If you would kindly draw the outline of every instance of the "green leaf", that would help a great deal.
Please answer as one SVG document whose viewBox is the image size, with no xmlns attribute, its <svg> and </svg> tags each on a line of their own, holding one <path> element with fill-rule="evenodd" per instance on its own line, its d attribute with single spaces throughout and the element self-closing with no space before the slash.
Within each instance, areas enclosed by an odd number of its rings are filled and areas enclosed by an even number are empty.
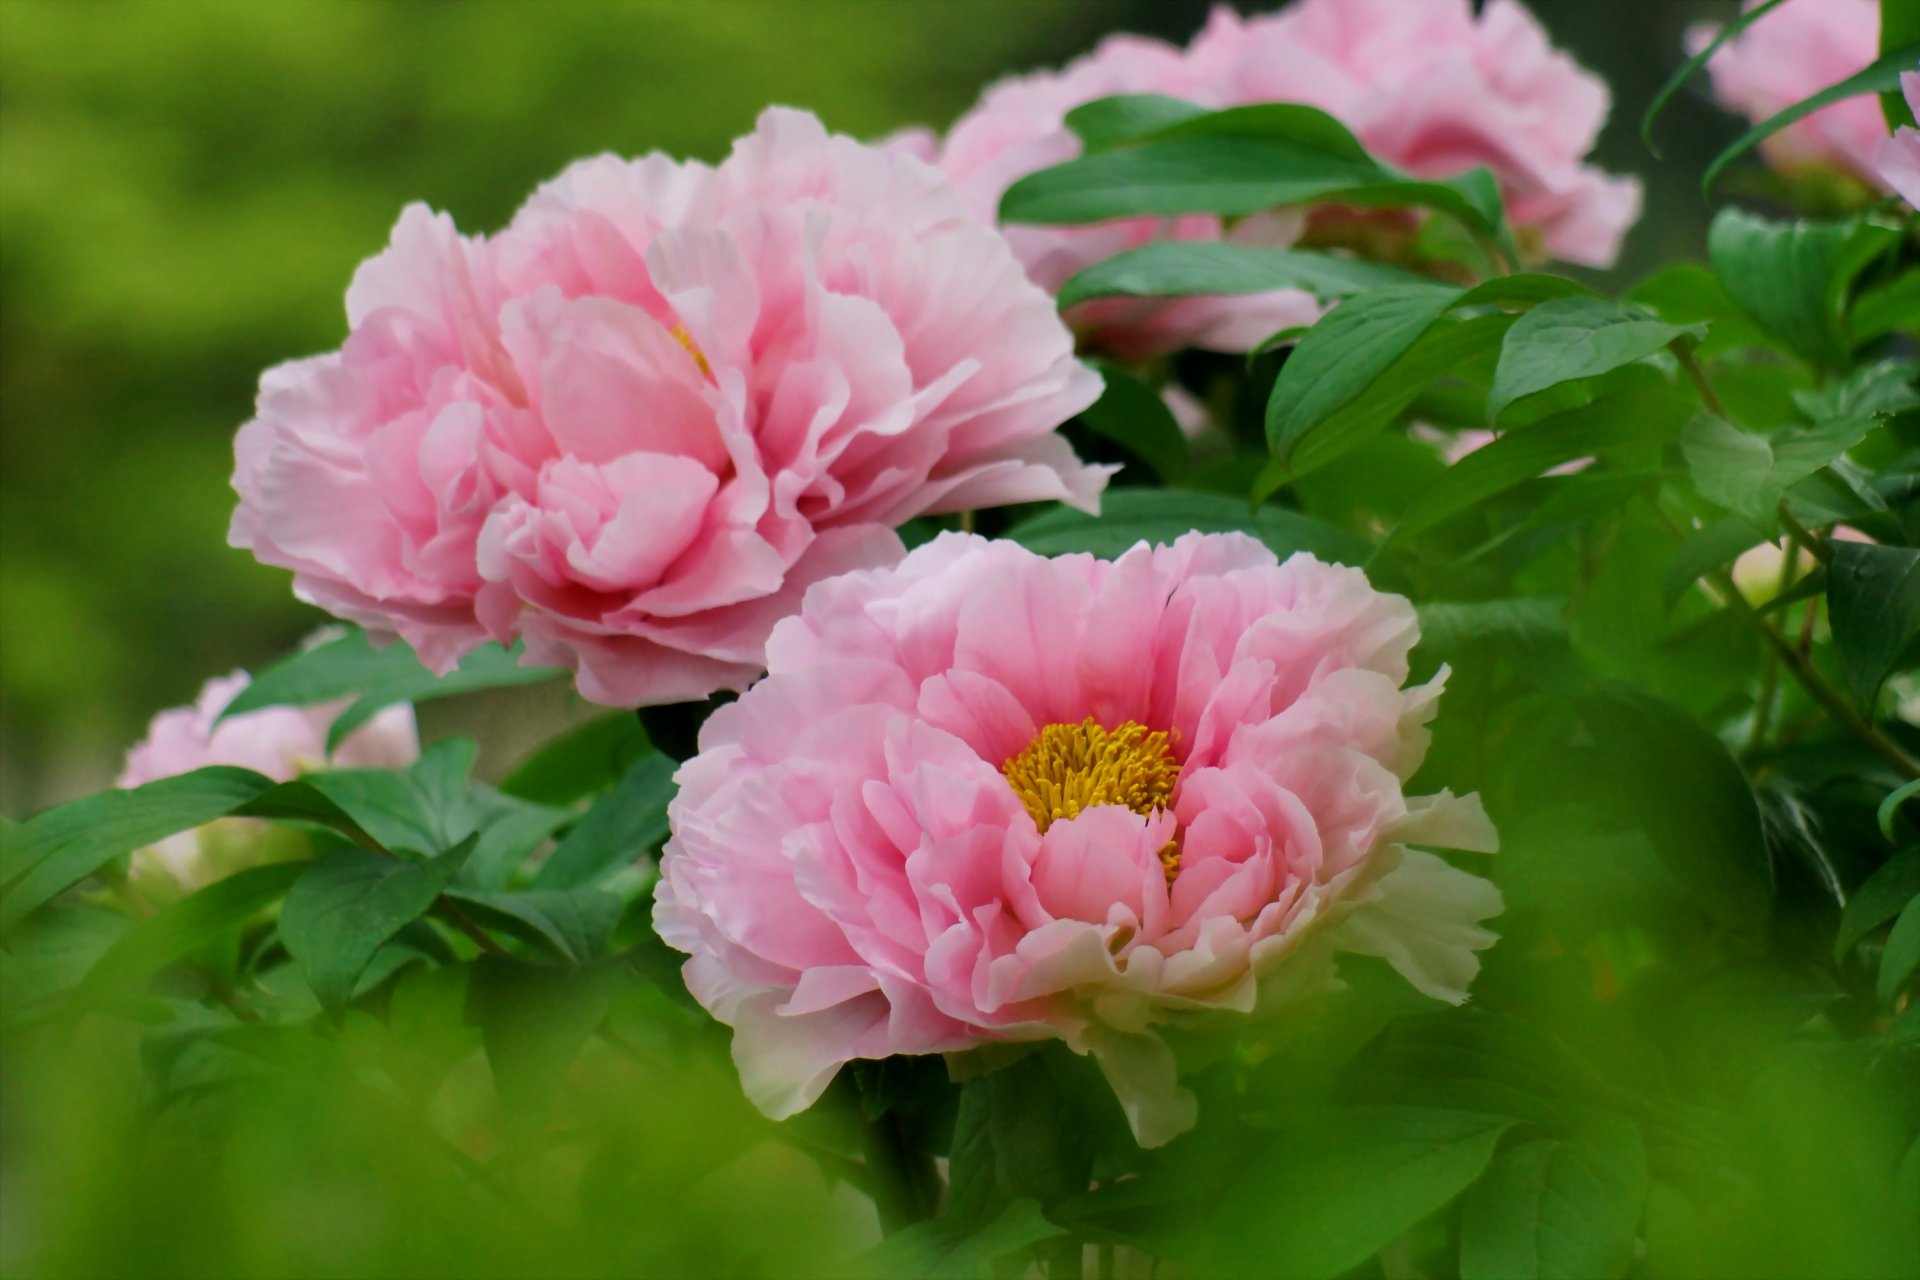
<svg viewBox="0 0 1920 1280">
<path fill-rule="evenodd" d="M 976 1229 L 956 1229 L 953 1224 L 939 1220 L 916 1223 L 892 1234 L 857 1260 L 861 1265 L 861 1274 L 878 1278 L 921 1277 L 925 1280 L 990 1280 L 1001 1272 L 998 1264 L 1067 1233 L 1047 1219 L 1037 1203 L 1024 1199 L 1010 1202 L 994 1220 Z M 1024 1268 L 1007 1272 L 1023 1275 Z"/>
<path fill-rule="evenodd" d="M 531 883 L 538 890 L 571 890 L 592 884 L 611 869 L 629 865 L 656 849 L 668 834 L 666 808 L 674 793 L 675 762 L 657 751 L 651 751 L 633 764 L 619 783 L 594 803 L 566 834 L 536 872 Z"/>
<path fill-rule="evenodd" d="M 598 717 L 557 738 L 527 757 L 499 785 L 499 791 L 516 798 L 544 805 L 567 805 L 614 784 L 651 747 L 635 715 L 626 711 L 614 711 Z"/>
<path fill-rule="evenodd" d="M 1498 209 L 1495 187 L 1486 176 L 1462 175 L 1433 183 L 1414 179 L 1372 159 L 1347 128 L 1325 112 L 1297 104 L 1266 103 L 1193 116 L 1143 136 L 1127 133 L 1141 114 L 1138 105 L 1092 113 L 1104 117 L 1095 132 L 1107 139 L 1125 132 L 1129 146 L 1087 155 L 1022 177 L 1007 190 L 1000 204 L 1000 221 L 1023 223 L 1085 223 L 1132 217 L 1201 213 L 1239 216 L 1294 203 L 1336 203 L 1365 206 L 1426 207 L 1445 212 L 1513 256 L 1510 234 Z"/>
<path fill-rule="evenodd" d="M 143 846 L 224 816 L 275 785 L 268 779 L 247 769 L 213 766 L 128 789 L 116 789 L 80 799 L 45 812 L 22 824 L 7 843 L 8 855 L 4 870 L 5 896 L 0 899 L 0 934 L 9 930 L 26 915 L 113 860 Z"/>
<path fill-rule="evenodd" d="M 141 922 L 123 936 L 91 968 L 73 995 L 74 1006 L 93 1005 L 116 993 L 131 991 L 154 973 L 237 928 L 284 895 L 309 866 L 306 862 L 280 862 L 245 869 L 207 886 Z"/>
<path fill-rule="evenodd" d="M 1384 1246 L 1450 1202 L 1487 1168 L 1497 1143 L 1514 1121 L 1484 1115 L 1405 1107 L 1369 1106 L 1341 1109 L 1311 1128 L 1289 1132 L 1268 1158 L 1250 1163 L 1220 1199 L 1210 1246 L 1225 1256 L 1205 1258 L 1201 1273 L 1281 1274 L 1301 1280 L 1329 1280 L 1360 1264 Z"/>
<path fill-rule="evenodd" d="M 1882 94 L 1899 92 L 1899 72 L 1912 69 L 1920 60 L 1920 42 L 1884 53 L 1866 68 L 1806 98 L 1760 122 L 1723 150 L 1709 165 L 1702 179 L 1702 193 L 1709 194 L 1717 178 L 1731 162 L 1783 128 L 1832 103 L 1869 93 Z"/>
<path fill-rule="evenodd" d="M 1505 337 L 1486 411 L 1489 422 L 1496 420 L 1503 409 L 1518 399 L 1571 380 L 1596 376 L 1658 352 L 1680 337 L 1697 339 L 1705 333 L 1705 325 L 1671 326 L 1604 298 L 1564 297 L 1545 300 L 1517 320 Z"/>
<path fill-rule="evenodd" d="M 1276 381 L 1267 409 L 1267 436 L 1275 456 L 1285 463 L 1304 436 L 1373 385 L 1458 301 L 1464 291 L 1446 286 L 1421 284 L 1373 290 L 1348 299 L 1333 308 L 1309 330 L 1289 356 Z"/>
<path fill-rule="evenodd" d="M 1744 431 L 1714 414 L 1698 412 L 1681 433 L 1681 447 L 1696 488 L 1704 498 L 1742 516 L 1765 531 L 1772 531 L 1778 524 L 1777 507 L 1787 489 L 1833 463 L 1864 438 L 1878 423 L 1871 415 L 1841 418 L 1806 428 L 1784 430 L 1770 436 Z"/>
<path fill-rule="evenodd" d="M 1878 827 L 1889 842 L 1894 841 L 1893 828 L 1895 815 L 1903 803 L 1920 795 L 1920 779 L 1915 779 L 1889 793 L 1878 807 L 1876 815 Z"/>
<path fill-rule="evenodd" d="M 1920 406 L 1920 390 L 1916 390 L 1916 377 L 1920 375 L 1920 365 L 1910 360 L 1888 359 L 1856 367 L 1840 378 L 1816 389 L 1793 393 L 1794 405 L 1811 420 L 1818 421 L 1853 416 L 1892 414 Z"/>
<path fill-rule="evenodd" d="M 1844 222 L 1773 222 L 1734 208 L 1717 215 L 1710 229 L 1708 247 L 1713 268 L 1727 292 L 1769 334 L 1818 367 L 1836 368 L 1846 364 L 1851 347 L 1843 321 L 1846 296 L 1856 274 L 1898 238 L 1898 232 L 1857 219 Z"/>
<path fill-rule="evenodd" d="M 1104 494 L 1102 515 L 1098 518 L 1064 507 L 1050 509 L 1015 526 L 1005 536 L 1045 556 L 1087 551 L 1106 558 L 1118 557 L 1139 542 L 1170 544 L 1188 532 L 1245 532 L 1265 542 L 1281 559 L 1301 550 L 1328 561 L 1352 564 L 1364 563 L 1372 551 L 1361 537 L 1300 513 L 1269 506 L 1252 512 L 1246 502 L 1220 495 L 1167 490 L 1117 489 Z"/>
<path fill-rule="evenodd" d="M 1649 309 L 1662 319 L 1679 324 L 1707 323 L 1710 327 L 1698 346 L 1702 356 L 1718 351 L 1767 345 L 1768 339 L 1743 308 L 1738 305 L 1711 271 L 1696 263 L 1674 263 L 1655 272 L 1629 290 L 1625 300 Z"/>
<path fill-rule="evenodd" d="M 1743 11 L 1719 30 L 1708 44 L 1679 68 L 1654 97 L 1643 116 L 1641 130 L 1643 143 L 1651 153 L 1659 154 L 1652 140 L 1652 129 L 1656 118 L 1674 96 L 1713 56 L 1720 48 L 1769 11 L 1785 0 L 1763 0 L 1763 2 Z"/>
<path fill-rule="evenodd" d="M 1098 367 L 1106 385 L 1099 400 L 1081 413 L 1080 420 L 1092 433 L 1113 441 L 1149 464 L 1162 483 L 1175 484 L 1185 478 L 1188 449 L 1186 436 L 1161 397 L 1137 377 L 1114 365 L 1103 363 Z"/>
<path fill-rule="evenodd" d="M 1124 94 L 1087 102 L 1069 111 L 1063 120 L 1068 129 L 1078 136 L 1089 151 L 1096 151 L 1161 131 L 1169 127 L 1208 114 L 1207 109 L 1175 98 L 1157 94 Z"/>
<path fill-rule="evenodd" d="M 1508 432 L 1454 463 L 1440 480 L 1400 519 L 1383 546 L 1390 549 L 1514 486 L 1540 476 L 1559 464 L 1638 442 L 1657 442 L 1673 437 L 1692 411 L 1690 404 L 1665 388 L 1629 388 Z"/>
<path fill-rule="evenodd" d="M 1774 880 L 1757 801 L 1744 772 L 1715 735 L 1680 708 L 1626 686 L 1612 686 L 1578 700 L 1580 716 L 1594 750 L 1588 795 L 1596 815 L 1636 825 L 1704 912 L 1738 934 L 1758 935 L 1770 914 Z"/>
<path fill-rule="evenodd" d="M 1920 41 L 1920 4 L 1913 0 L 1881 0 L 1878 6 L 1880 26 L 1878 50 L 1884 54 Z M 1901 92 L 1891 91 L 1880 94 L 1883 113 L 1890 130 L 1916 124 L 1914 114 Z"/>
<path fill-rule="evenodd" d="M 578 966 L 597 958 L 604 950 L 622 914 L 623 904 L 613 893 L 590 889 L 508 892 L 450 889 L 447 896 L 472 909 L 486 923 L 498 925 L 508 932 L 551 949 L 561 959 Z"/>
<path fill-rule="evenodd" d="M 1670 611 L 1703 575 L 1732 561 L 1745 551 L 1767 540 L 1766 535 L 1749 520 L 1734 515 L 1713 522 L 1693 532 L 1675 553 L 1664 578 L 1662 590 L 1663 604 Z"/>
<path fill-rule="evenodd" d="M 1426 602 L 1417 607 L 1421 633 L 1420 652 L 1450 662 L 1477 646 L 1487 646 L 1507 656 L 1563 651 L 1569 642 L 1563 602 L 1544 597 L 1521 597 L 1471 602 Z"/>
<path fill-rule="evenodd" d="M 1858 705 L 1870 715 L 1883 681 L 1900 660 L 1904 650 L 1920 632 L 1920 549 L 1835 541 L 1829 569 L 1828 601 L 1834 641 L 1850 688 Z"/>
<path fill-rule="evenodd" d="M 1547 1138 L 1520 1143 L 1500 1153 L 1463 1203 L 1460 1267 L 1462 1280 L 1605 1280 L 1626 1275 L 1649 1182 L 1645 1150 L 1639 1130 L 1630 1121 L 1596 1120 L 1563 1139 Z"/>
<path fill-rule="evenodd" d="M 1913 849 L 1899 854 L 1882 865 L 1856 890 L 1844 909 L 1835 942 L 1834 955 L 1837 964 L 1869 933 L 1896 916 L 1920 894 L 1920 849 Z"/>
<path fill-rule="evenodd" d="M 403 861 L 358 850 L 338 850 L 309 865 L 288 894 L 279 919 L 279 931 L 289 953 L 299 963 L 316 996 L 326 1008 L 338 1008 L 352 995 L 357 979 L 380 946 L 433 907 L 478 843 L 471 838 L 438 857 L 424 862 Z"/>
<path fill-rule="evenodd" d="M 593 1033 L 607 1018 L 617 1000 L 640 979 L 626 964 L 608 963 L 581 969 L 563 969 L 521 962 L 508 957 L 484 956 L 475 964 L 469 990 L 468 1018 L 480 1027 L 482 1043 L 500 1096 L 511 1106 L 538 1113 L 550 1101 L 561 1076 Z"/>
<path fill-rule="evenodd" d="M 440 677 L 425 669 L 407 646 L 398 642 L 376 649 L 364 632 L 354 629 L 336 638 L 293 655 L 259 673 L 224 711 L 219 719 L 274 705 L 305 706 L 356 696 L 329 729 L 327 750 L 335 750 L 343 739 L 386 707 L 402 702 L 418 703 L 477 690 L 541 682 L 559 674 L 553 669 L 521 666 L 517 652 L 486 644 L 464 658 L 456 670 Z"/>
<path fill-rule="evenodd" d="M 1062 308 L 1096 298 L 1249 294 L 1282 289 L 1302 290 L 1325 302 L 1375 288 L 1423 284 L 1420 276 L 1391 266 L 1314 251 L 1266 248 L 1222 242 L 1159 240 L 1086 267 L 1068 280 L 1057 295 Z"/>
<path fill-rule="evenodd" d="M 1862 291 L 1854 299 L 1847 317 L 1847 332 L 1855 344 L 1862 344 L 1901 330 L 1911 331 L 1916 325 L 1915 317 L 1920 316 L 1920 270 L 1909 269 L 1901 272 L 1890 280 Z"/>
<path fill-rule="evenodd" d="M 1882 1003 L 1891 1005 L 1896 994 L 1920 966 L 1920 898 L 1908 903 L 1890 932 L 1882 956 L 1877 985 L 1877 993 Z"/>
</svg>

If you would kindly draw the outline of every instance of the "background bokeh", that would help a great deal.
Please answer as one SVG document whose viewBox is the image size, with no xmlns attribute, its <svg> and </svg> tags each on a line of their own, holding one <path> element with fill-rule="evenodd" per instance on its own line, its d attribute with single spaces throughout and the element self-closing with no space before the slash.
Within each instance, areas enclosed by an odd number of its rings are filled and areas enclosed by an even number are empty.
<svg viewBox="0 0 1920 1280">
<path fill-rule="evenodd" d="M 124 748 L 156 708 L 187 701 L 207 675 L 271 660 L 320 620 L 290 598 L 287 576 L 225 546 L 231 441 L 264 366 L 336 345 L 345 331 L 340 297 L 356 263 L 380 248 L 401 205 L 423 199 L 471 230 L 498 226 L 532 187 L 575 157 L 603 150 L 718 157 L 768 101 L 812 107 L 835 129 L 870 137 L 916 121 L 944 126 L 999 74 L 1061 62 L 1115 29 L 1186 39 L 1206 17 L 1202 0 L 338 0 L 301 4 L 222 0 L 0 0 L 0 693 L 0 810 L 15 817 L 110 782 Z M 1693 185 L 1703 160 L 1738 131 L 1695 91 L 1663 124 L 1664 160 L 1646 154 L 1636 134 L 1640 110 L 1675 64 L 1687 22 L 1730 15 L 1733 0 L 1538 0 L 1533 6 L 1556 41 L 1613 84 L 1617 109 L 1597 155 L 1607 168 L 1642 174 L 1650 199 L 1617 274 L 1699 251 L 1707 213 Z"/>
</svg>

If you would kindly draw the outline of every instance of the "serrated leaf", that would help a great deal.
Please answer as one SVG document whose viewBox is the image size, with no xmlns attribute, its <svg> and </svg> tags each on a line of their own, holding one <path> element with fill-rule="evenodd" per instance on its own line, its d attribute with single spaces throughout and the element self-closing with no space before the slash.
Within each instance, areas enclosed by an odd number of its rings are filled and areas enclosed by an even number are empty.
<svg viewBox="0 0 1920 1280">
<path fill-rule="evenodd" d="M 1080 414 L 1080 420 L 1090 432 L 1119 444 L 1130 453 L 1146 462 L 1162 483 L 1175 484 L 1185 477 L 1188 451 L 1187 438 L 1162 398 L 1142 381 L 1118 366 L 1103 363 L 1099 366 L 1105 387 L 1099 400 Z"/>
<path fill-rule="evenodd" d="M 1870 715 L 1882 684 L 1920 631 L 1920 549 L 1835 541 L 1828 569 L 1828 603 L 1834 641 L 1848 684 L 1857 704 Z"/>
<path fill-rule="evenodd" d="M 1460 1269 L 1462 1280 L 1609 1280 L 1627 1273 L 1649 1181 L 1644 1145 L 1637 1127 L 1622 1119 L 1592 1120 L 1567 1137 L 1527 1141 L 1501 1152 L 1465 1199 L 1462 1219 Z"/>
<path fill-rule="evenodd" d="M 1715 415 L 1703 412 L 1696 414 L 1680 434 L 1681 449 L 1700 495 L 1769 532 L 1778 526 L 1777 506 L 1787 490 L 1843 456 L 1877 425 L 1871 416 L 1842 418 L 1808 427 L 1789 429 L 1769 435 L 1745 431 Z"/>
<path fill-rule="evenodd" d="M 274 786 L 271 780 L 249 770 L 225 766 L 212 766 L 127 789 L 117 789 L 76 800 L 45 812 L 24 823 L 8 841 L 4 897 L 0 899 L 0 934 L 9 930 L 26 915 L 115 859 L 143 846 L 220 818 Z"/>
<path fill-rule="evenodd" d="M 404 861 L 359 850 L 338 850 L 309 865 L 289 892 L 278 921 L 280 936 L 324 1007 L 338 1008 L 351 996 L 358 978 L 380 946 L 430 909 L 472 852 L 477 840 L 471 837 L 438 857 L 424 862 Z"/>
<path fill-rule="evenodd" d="M 1325 561 L 1353 564 L 1364 563 L 1372 551 L 1366 542 L 1353 533 L 1301 513 L 1270 506 L 1253 511 L 1246 502 L 1220 495 L 1167 490 L 1113 489 L 1104 496 L 1102 515 L 1097 518 L 1063 507 L 1043 512 L 1010 529 L 1006 537 L 1046 556 L 1086 551 L 1107 558 L 1117 557 L 1138 543 L 1169 544 L 1189 532 L 1245 532 L 1265 542 L 1282 560 L 1296 551 L 1306 551 Z"/>
<path fill-rule="evenodd" d="M 1277 249 L 1215 241 L 1162 240 L 1116 255 L 1079 271 L 1061 287 L 1056 299 L 1062 308 L 1103 297 L 1158 297 L 1247 294 L 1292 288 L 1309 293 L 1324 302 L 1380 287 L 1423 284 L 1419 276 L 1391 266 L 1314 251 Z"/>
<path fill-rule="evenodd" d="M 1855 892 L 1844 909 L 1835 942 L 1834 957 L 1838 963 L 1872 930 L 1892 919 L 1920 894 L 1920 849 L 1912 849 L 1899 854 L 1880 866 Z"/>
<path fill-rule="evenodd" d="M 542 890 L 567 890 L 589 885 L 613 868 L 627 866 L 655 850 L 668 834 L 666 808 L 674 793 L 675 762 L 658 752 L 649 752 L 634 764 L 616 786 L 598 799 L 565 835 L 535 873 L 532 887 Z"/>
<path fill-rule="evenodd" d="M 1520 317 L 1506 335 L 1485 412 L 1490 423 L 1512 402 L 1563 382 L 1596 376 L 1660 351 L 1678 338 L 1698 339 L 1705 331 L 1705 325 L 1670 325 L 1606 299 L 1586 297 L 1548 298 Z"/>
</svg>

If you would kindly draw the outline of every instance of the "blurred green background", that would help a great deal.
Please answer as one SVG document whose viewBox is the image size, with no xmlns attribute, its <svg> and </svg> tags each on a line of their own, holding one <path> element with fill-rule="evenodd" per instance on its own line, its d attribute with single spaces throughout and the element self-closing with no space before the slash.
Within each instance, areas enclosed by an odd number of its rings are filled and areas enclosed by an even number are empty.
<svg viewBox="0 0 1920 1280">
<path fill-rule="evenodd" d="M 378 250 L 403 203 L 421 198 L 475 231 L 499 226 L 533 186 L 576 157 L 603 150 L 718 157 L 768 101 L 812 107 L 836 129 L 869 137 L 915 121 L 945 126 L 997 75 L 1066 60 L 1110 30 L 1136 29 L 1184 41 L 1206 17 L 1199 0 L 586 0 L 328 0 L 306 4 L 211 0 L 0 0 L 0 621 L 0 810 L 15 817 L 106 784 L 153 711 L 188 700 L 208 675 L 267 662 L 321 620 L 290 597 L 287 576 L 225 546 L 231 433 L 247 417 L 261 368 L 336 345 L 343 335 L 342 294 L 356 262 Z M 1557 41 L 1613 83 L 1618 105 L 1598 157 L 1649 179 L 1649 205 L 1620 273 L 1698 250 L 1707 212 L 1691 185 L 1702 161 L 1737 129 L 1696 95 L 1666 119 L 1664 163 L 1644 152 L 1633 127 L 1644 103 L 1675 63 L 1686 22 L 1731 13 L 1731 0 L 1541 0 L 1534 6 Z"/>
</svg>

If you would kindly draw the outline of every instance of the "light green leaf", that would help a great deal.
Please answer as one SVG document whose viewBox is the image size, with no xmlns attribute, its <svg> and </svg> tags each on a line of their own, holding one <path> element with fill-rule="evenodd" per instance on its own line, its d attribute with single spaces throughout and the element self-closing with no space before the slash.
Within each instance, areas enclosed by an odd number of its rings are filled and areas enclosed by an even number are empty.
<svg viewBox="0 0 1920 1280">
<path fill-rule="evenodd" d="M 1778 526 L 1777 506 L 1787 489 L 1833 463 L 1878 424 L 1871 415 L 1841 418 L 1806 428 L 1784 430 L 1770 436 L 1742 430 L 1714 415 L 1704 412 L 1697 414 L 1681 433 L 1681 446 L 1696 488 L 1702 497 L 1740 515 L 1768 532 Z"/>
<path fill-rule="evenodd" d="M 1649 1181 L 1645 1150 L 1638 1128 L 1625 1120 L 1593 1120 L 1564 1138 L 1545 1138 L 1521 1143 L 1500 1153 L 1463 1203 L 1460 1267 L 1462 1280 L 1609 1280 L 1627 1273 Z"/>
<path fill-rule="evenodd" d="M 1161 397 L 1142 381 L 1118 366 L 1104 363 L 1099 366 L 1105 385 L 1100 399 L 1081 413 L 1080 420 L 1088 430 L 1121 446 L 1147 463 L 1162 483 L 1174 484 L 1185 478 L 1188 448 L 1186 436 Z"/>
<path fill-rule="evenodd" d="M 1207 109 L 1175 98 L 1157 94 L 1123 94 L 1087 102 L 1069 111 L 1063 123 L 1080 138 L 1088 151 L 1096 151 L 1162 131 L 1169 127 L 1208 114 Z"/>
<path fill-rule="evenodd" d="M 225 766 L 213 766 L 128 789 L 111 790 L 61 805 L 26 822 L 8 839 L 4 897 L 0 899 L 0 932 L 8 931 L 25 916 L 120 855 L 224 816 L 273 787 L 271 780 L 249 770 Z"/>
<path fill-rule="evenodd" d="M 1773 222 L 1734 208 L 1717 215 L 1709 231 L 1709 255 L 1714 271 L 1729 294 L 1768 333 L 1817 367 L 1836 368 L 1845 365 L 1852 345 L 1842 323 L 1847 293 L 1858 271 L 1899 238 L 1896 231 L 1857 219 L 1844 222 Z"/>
<path fill-rule="evenodd" d="M 1596 376 L 1660 351 L 1679 338 L 1698 339 L 1705 331 L 1705 325 L 1671 326 L 1604 298 L 1564 297 L 1545 300 L 1519 318 L 1506 335 L 1487 405 L 1487 418 L 1491 423 L 1513 401 L 1567 381 Z"/>
<path fill-rule="evenodd" d="M 1102 515 L 1097 518 L 1061 506 L 1041 513 L 1012 528 L 1006 536 L 1045 556 L 1085 551 L 1107 558 L 1117 557 L 1139 542 L 1170 544 L 1188 532 L 1245 532 L 1262 540 L 1282 559 L 1296 551 L 1306 551 L 1328 561 L 1355 564 L 1364 563 L 1372 549 L 1355 534 L 1300 513 L 1269 506 L 1253 512 L 1248 503 L 1221 495 L 1166 490 L 1118 489 L 1104 494 Z"/>
<path fill-rule="evenodd" d="M 1162 240 L 1130 250 L 1083 269 L 1067 281 L 1057 296 L 1062 308 L 1095 298 L 1249 294 L 1282 289 L 1302 290 L 1325 302 L 1374 288 L 1424 283 L 1418 275 L 1394 267 L 1315 251 L 1266 248 L 1222 242 Z"/>
<path fill-rule="evenodd" d="M 1834 641 L 1854 699 L 1870 715 L 1882 684 L 1920 630 L 1920 549 L 1835 541 L 1829 569 L 1828 600 Z"/>
<path fill-rule="evenodd" d="M 353 993 L 356 981 L 380 946 L 428 911 L 454 878 L 478 841 L 470 838 L 452 850 L 425 862 L 404 861 L 359 850 L 339 850 L 307 866 L 288 894 L 278 922 L 280 936 L 324 1007 L 337 1008 Z"/>
</svg>

